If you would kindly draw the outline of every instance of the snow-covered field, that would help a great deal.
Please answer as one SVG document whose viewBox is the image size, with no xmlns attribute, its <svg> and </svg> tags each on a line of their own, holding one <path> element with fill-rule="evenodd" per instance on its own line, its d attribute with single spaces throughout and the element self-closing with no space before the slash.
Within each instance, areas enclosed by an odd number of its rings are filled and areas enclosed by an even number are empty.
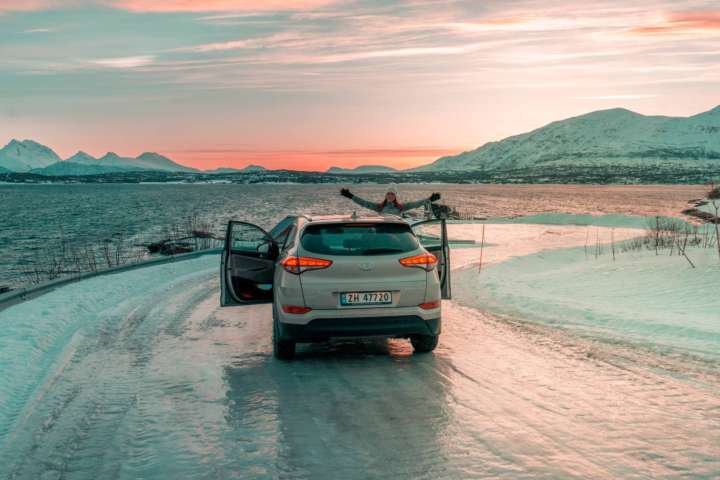
<svg viewBox="0 0 720 480">
<path fill-rule="evenodd" d="M 565 225 L 488 223 L 485 227 L 485 238 L 486 246 L 482 253 L 482 266 L 502 262 L 514 257 L 525 256 L 542 251 L 583 246 L 587 243 L 589 248 L 594 248 L 597 243 L 606 244 L 613 240 L 620 241 L 643 235 L 644 231 L 638 228 L 611 228 L 592 226 Z M 452 251 L 452 268 L 459 269 L 480 263 L 480 244 L 482 237 L 483 224 L 448 224 L 448 234 L 451 239 L 476 240 L 476 248 L 462 248 Z"/>
<path fill-rule="evenodd" d="M 613 265 L 608 253 L 599 259 L 585 260 L 583 245 L 609 241 L 611 229 L 599 226 L 487 224 L 482 273 L 478 274 L 479 248 L 454 249 L 456 300 L 444 303 L 444 332 L 434 355 L 414 356 L 404 340 L 339 341 L 300 348 L 298 361 L 287 363 L 272 359 L 270 306 L 218 309 L 218 257 L 210 256 L 86 280 L 0 311 L 0 477 L 5 478 L 531 478 L 711 478 L 720 476 L 720 382 L 710 374 L 701 380 L 657 367 L 661 354 L 640 348 L 629 358 L 626 345 L 595 341 L 546 324 L 569 322 L 578 314 L 596 315 L 601 294 L 621 299 L 608 312 L 620 319 L 595 326 L 618 335 L 636 334 L 625 326 L 651 323 L 653 312 L 664 316 L 668 305 L 705 301 L 686 310 L 704 315 L 695 322 L 708 332 L 717 327 L 711 318 L 718 283 L 709 258 L 695 281 L 684 269 L 683 258 L 624 254 Z M 450 226 L 454 238 L 479 238 L 480 224 Z M 493 286 L 497 303 L 488 313 L 482 301 L 484 281 Z M 614 228 L 616 241 L 639 234 L 638 230 Z M 701 291 L 686 299 L 685 281 Z M 660 297 L 655 289 L 664 277 L 668 282 Z M 505 319 L 505 313 L 523 314 L 523 319 Z M 649 343 L 657 332 L 643 329 Z M 634 318 L 648 307 L 647 317 Z M 589 315 L 582 326 L 592 326 Z"/>
<path fill-rule="evenodd" d="M 707 204 L 706 202 L 705 204 L 698 207 L 697 208 L 702 211 L 710 214 L 715 215 L 718 213 L 715 209 L 715 205 L 718 205 L 720 208 L 720 199 L 716 199 L 713 203 L 713 200 L 706 199 Z"/>
<path fill-rule="evenodd" d="M 485 270 L 480 274 L 468 270 L 456 279 L 458 297 L 480 308 L 558 326 L 569 327 L 594 337 L 601 335 L 658 348 L 669 347 L 677 351 L 720 359 L 720 262 L 717 251 L 711 248 L 689 248 L 686 252 L 696 268 L 676 253 L 671 257 L 666 249 L 657 255 L 654 251 L 617 252 L 615 261 L 608 247 L 595 259 L 593 245 L 586 254 L 585 248 L 568 249 L 516 258 Z"/>
</svg>

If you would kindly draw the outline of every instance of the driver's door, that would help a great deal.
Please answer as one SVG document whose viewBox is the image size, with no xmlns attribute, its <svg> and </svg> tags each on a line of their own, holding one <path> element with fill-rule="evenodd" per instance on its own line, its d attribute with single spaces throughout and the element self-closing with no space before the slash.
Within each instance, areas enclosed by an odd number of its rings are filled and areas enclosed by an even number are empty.
<svg viewBox="0 0 720 480">
<path fill-rule="evenodd" d="M 443 299 L 451 299 L 451 275 L 450 252 L 446 221 L 445 219 L 433 219 L 415 223 L 411 225 L 414 232 L 418 239 L 425 249 L 434 254 L 438 259 L 438 271 L 441 287 L 441 294 Z"/>
<path fill-rule="evenodd" d="M 273 280 L 276 261 L 279 255 L 279 247 L 273 238 L 263 229 L 253 224 L 237 221 L 230 221 L 227 227 L 225 243 L 221 259 L 220 281 L 221 285 L 220 303 L 223 307 L 230 306 L 273 302 Z"/>
</svg>

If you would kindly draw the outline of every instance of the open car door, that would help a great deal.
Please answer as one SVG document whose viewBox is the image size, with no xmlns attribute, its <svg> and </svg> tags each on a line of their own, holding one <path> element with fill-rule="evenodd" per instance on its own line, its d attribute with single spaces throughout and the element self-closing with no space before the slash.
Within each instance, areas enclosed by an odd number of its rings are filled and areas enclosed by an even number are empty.
<svg viewBox="0 0 720 480">
<path fill-rule="evenodd" d="M 229 306 L 264 303 L 269 303 L 273 301 L 273 280 L 276 261 L 279 255 L 279 247 L 273 238 L 263 229 L 253 224 L 237 221 L 229 221 L 227 228 L 225 243 L 221 259 L 220 283 L 221 287 L 220 303 L 222 307 Z"/>
<path fill-rule="evenodd" d="M 441 286 L 442 299 L 451 299 L 451 273 L 450 252 L 446 221 L 445 219 L 433 219 L 418 222 L 411 225 L 414 232 L 418 239 L 425 249 L 434 254 L 438 259 L 438 270 Z"/>
</svg>

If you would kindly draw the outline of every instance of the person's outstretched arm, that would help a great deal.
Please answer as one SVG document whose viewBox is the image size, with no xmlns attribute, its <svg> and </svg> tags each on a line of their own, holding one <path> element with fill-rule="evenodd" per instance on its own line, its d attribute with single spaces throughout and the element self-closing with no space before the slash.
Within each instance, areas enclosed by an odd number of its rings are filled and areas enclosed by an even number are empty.
<svg viewBox="0 0 720 480">
<path fill-rule="evenodd" d="M 345 197 L 350 199 L 357 204 L 365 208 L 375 211 L 378 209 L 378 204 L 362 198 L 358 196 L 353 194 L 347 189 L 341 189 L 341 195 Z"/>
<path fill-rule="evenodd" d="M 414 209 L 436 201 L 440 199 L 441 197 L 439 193 L 433 193 L 429 198 L 408 202 L 403 205 L 403 211 Z"/>
</svg>

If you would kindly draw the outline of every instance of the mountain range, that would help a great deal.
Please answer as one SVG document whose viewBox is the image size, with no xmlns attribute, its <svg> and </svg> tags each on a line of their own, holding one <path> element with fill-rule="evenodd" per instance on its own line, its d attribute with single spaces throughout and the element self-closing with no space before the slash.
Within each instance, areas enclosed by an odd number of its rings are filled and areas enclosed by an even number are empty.
<svg viewBox="0 0 720 480">
<path fill-rule="evenodd" d="M 148 152 L 142 154 L 134 158 L 126 157 L 122 157 L 113 152 L 109 152 L 102 157 L 97 159 L 83 152 L 79 152 L 65 161 L 79 165 L 98 166 L 108 168 L 114 168 L 121 171 L 140 170 L 169 171 L 167 172 L 198 172 L 199 170 L 192 168 L 183 166 L 160 154 Z"/>
<path fill-rule="evenodd" d="M 13 172 L 42 174 L 50 176 L 67 175 L 85 175 L 137 171 L 194 172 L 199 172 L 199 170 L 181 165 L 164 156 L 156 153 L 146 152 L 134 158 L 120 156 L 115 153 L 110 152 L 100 158 L 96 158 L 86 153 L 81 151 L 65 160 L 61 159 L 52 149 L 31 140 L 18 141 L 14 139 L 0 150 L 0 168 Z"/>
<path fill-rule="evenodd" d="M 552 123 L 527 133 L 509 137 L 501 141 L 488 143 L 476 149 L 453 156 L 442 157 L 431 164 L 413 169 L 413 171 L 427 171 L 513 170 L 552 167 L 608 167 L 615 166 L 651 168 L 655 165 L 666 165 L 671 164 L 681 167 L 697 168 L 706 165 L 720 165 L 720 106 L 709 111 L 688 117 L 647 116 L 621 108 L 598 111 Z"/>
<path fill-rule="evenodd" d="M 706 112 L 687 117 L 648 116 L 620 108 L 597 111 L 552 123 L 532 131 L 494 142 L 489 142 L 474 150 L 451 156 L 442 157 L 430 164 L 403 171 L 380 165 L 366 165 L 350 169 L 331 166 L 325 173 L 343 175 L 383 174 L 388 175 L 417 172 L 438 173 L 495 171 L 550 171 L 559 172 L 585 168 L 611 169 L 615 167 L 649 169 L 660 166 L 673 168 L 700 169 L 708 167 L 720 168 L 720 106 Z M 95 174 L 146 171 L 198 173 L 200 170 L 184 166 L 160 154 L 147 152 L 133 158 L 120 156 L 110 151 L 99 159 L 81 151 L 63 161 L 52 149 L 31 140 L 13 140 L 0 150 L 0 172 L 27 172 L 51 176 Z M 220 168 L 200 173 L 218 174 L 239 173 L 263 173 L 265 167 L 250 165 L 242 169 Z"/>
<path fill-rule="evenodd" d="M 263 172 L 267 170 L 266 168 L 258 165 L 252 165 L 252 164 L 240 169 L 224 167 L 218 168 L 211 170 L 206 170 L 205 173 L 214 174 L 220 174 L 243 173 L 256 173 Z"/>
</svg>

